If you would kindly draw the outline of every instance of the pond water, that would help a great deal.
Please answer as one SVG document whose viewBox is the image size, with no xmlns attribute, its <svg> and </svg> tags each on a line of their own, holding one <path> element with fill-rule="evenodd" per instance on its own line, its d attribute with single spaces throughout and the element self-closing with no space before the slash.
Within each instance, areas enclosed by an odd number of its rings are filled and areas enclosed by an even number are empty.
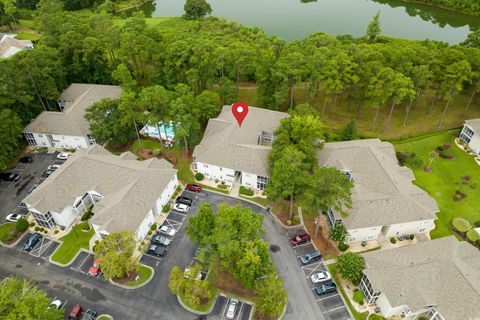
<svg viewBox="0 0 480 320">
<path fill-rule="evenodd" d="M 212 15 L 233 20 L 245 25 L 258 27 L 262 29 L 268 34 L 290 40 L 303 38 L 315 32 L 323 32 L 334 35 L 349 34 L 356 36 L 364 35 L 367 25 L 379 10 L 381 15 L 382 35 L 419 40 L 427 39 L 444 41 L 453 44 L 463 41 L 470 31 L 480 28 L 480 17 L 471 16 L 425 5 L 401 2 L 397 0 L 254 0 L 208 0 L 212 7 L 213 11 Z M 184 0 L 155 0 L 142 6 L 142 10 L 149 16 L 179 16 L 183 14 Z"/>
</svg>

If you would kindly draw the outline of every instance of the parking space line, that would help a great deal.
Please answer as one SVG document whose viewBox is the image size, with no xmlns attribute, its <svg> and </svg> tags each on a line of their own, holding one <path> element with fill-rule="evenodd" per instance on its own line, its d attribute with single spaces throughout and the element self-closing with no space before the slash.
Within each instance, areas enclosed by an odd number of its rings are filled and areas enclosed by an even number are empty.
<svg viewBox="0 0 480 320">
<path fill-rule="evenodd" d="M 295 246 L 293 246 L 294 251 L 296 248 L 304 247 L 303 246 L 311 244 L 311 242 L 304 242 L 306 243 L 299 244 Z"/>
<path fill-rule="evenodd" d="M 241 306 L 240 307 L 239 311 L 237 315 L 237 319 L 240 319 L 242 314 L 241 311 L 242 313 L 243 306 L 246 304 L 242 302 Z"/>
<path fill-rule="evenodd" d="M 225 303 L 224 307 L 222 311 L 222 315 L 221 319 L 225 319 L 226 315 L 227 308 L 229 303 L 230 298 L 227 298 L 226 302 Z"/>
<path fill-rule="evenodd" d="M 342 306 L 334 308 L 335 309 L 331 309 L 322 313 L 326 314 L 324 313 L 330 313 L 330 312 L 338 310 L 344 308 L 346 309 L 346 307 L 347 306 L 343 305 Z"/>
<path fill-rule="evenodd" d="M 337 294 L 330 296 L 325 297 L 317 299 L 316 300 L 317 302 L 329 299 L 333 297 L 335 297 L 339 296 L 338 292 Z M 315 288 L 311 289 L 314 290 L 314 289 Z"/>
<path fill-rule="evenodd" d="M 80 272 L 83 273 L 86 273 L 81 270 L 81 269 L 83 265 L 90 256 L 92 254 L 88 253 L 84 260 L 82 262 L 78 267 L 77 269 L 73 269 L 78 271 Z"/>
</svg>

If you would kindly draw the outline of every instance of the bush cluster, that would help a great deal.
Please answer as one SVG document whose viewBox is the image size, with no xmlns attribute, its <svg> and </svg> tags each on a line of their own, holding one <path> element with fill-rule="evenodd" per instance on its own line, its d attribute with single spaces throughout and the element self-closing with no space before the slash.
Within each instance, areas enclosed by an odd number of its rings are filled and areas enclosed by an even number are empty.
<svg viewBox="0 0 480 320">
<path fill-rule="evenodd" d="M 204 178 L 204 174 L 203 174 L 199 172 L 198 171 L 195 175 L 195 180 L 200 181 L 202 181 Z"/>
<path fill-rule="evenodd" d="M 163 214 L 164 213 L 168 213 L 170 210 L 171 206 L 170 204 L 166 204 L 162 209 Z"/>
<path fill-rule="evenodd" d="M 338 246 L 339 250 L 343 252 L 345 252 L 349 247 L 349 245 L 344 243 L 340 243 Z"/>
<path fill-rule="evenodd" d="M 417 168 L 421 166 L 423 162 L 423 160 L 418 156 L 414 153 L 404 152 L 396 152 L 396 155 L 399 165 L 403 166 L 408 165 L 414 168 Z"/>
<path fill-rule="evenodd" d="M 252 196 L 254 195 L 254 191 L 253 190 L 243 186 L 241 186 L 239 192 L 241 194 L 248 196 Z"/>
<path fill-rule="evenodd" d="M 394 244 L 398 241 L 397 240 L 395 237 L 391 237 L 393 238 L 390 238 L 390 242 L 393 244 Z"/>
</svg>

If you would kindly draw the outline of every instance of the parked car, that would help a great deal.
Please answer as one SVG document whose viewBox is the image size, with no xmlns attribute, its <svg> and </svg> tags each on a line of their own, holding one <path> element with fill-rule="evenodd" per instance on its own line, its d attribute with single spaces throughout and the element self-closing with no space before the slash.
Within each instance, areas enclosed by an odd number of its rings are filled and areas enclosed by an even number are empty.
<svg viewBox="0 0 480 320">
<path fill-rule="evenodd" d="M 32 163 L 33 161 L 33 157 L 29 156 L 24 156 L 20 158 L 19 161 L 21 163 Z"/>
<path fill-rule="evenodd" d="M 38 233 L 34 233 L 29 236 L 22 247 L 23 250 L 27 251 L 27 252 L 32 250 L 37 243 L 41 240 L 42 236 Z"/>
<path fill-rule="evenodd" d="M 311 281 L 315 284 L 321 283 L 327 281 L 331 280 L 331 276 L 329 272 L 325 271 L 321 271 L 317 273 L 316 273 L 311 276 Z"/>
<path fill-rule="evenodd" d="M 55 308 L 53 309 L 60 310 L 62 308 L 63 304 L 63 302 L 55 297 L 50 303 L 48 307 L 48 309 Z"/>
<path fill-rule="evenodd" d="M 181 196 L 177 198 L 176 201 L 177 204 L 184 204 L 188 206 L 191 206 L 193 202 L 193 200 L 189 198 L 184 196 Z"/>
<path fill-rule="evenodd" d="M 173 205 L 173 210 L 174 210 L 181 213 L 188 213 L 188 212 L 190 208 L 188 205 L 181 203 L 177 203 Z"/>
<path fill-rule="evenodd" d="M 321 260 L 322 255 L 321 254 L 319 251 L 313 251 L 311 252 L 306 254 L 300 257 L 300 260 L 303 265 L 305 265 Z"/>
<path fill-rule="evenodd" d="M 87 310 L 82 316 L 80 320 L 95 320 L 97 316 L 97 312 L 93 311 L 94 310 L 87 309 Z"/>
<path fill-rule="evenodd" d="M 47 170 L 49 170 L 54 171 L 58 169 L 59 167 L 60 169 L 60 165 L 58 164 L 53 164 L 49 166 L 48 165 Z"/>
<path fill-rule="evenodd" d="M 187 184 L 185 189 L 189 191 L 196 192 L 197 192 L 197 193 L 202 191 L 202 187 L 198 185 L 194 184 Z"/>
<path fill-rule="evenodd" d="M 42 174 L 42 177 L 47 178 L 56 170 L 50 170 L 49 169 L 45 170 Z"/>
<path fill-rule="evenodd" d="M 14 223 L 19 220 L 22 216 L 21 215 L 12 213 L 12 214 L 7 215 L 6 220 L 6 221 L 10 222 L 14 222 Z"/>
<path fill-rule="evenodd" d="M 173 237 L 176 233 L 176 229 L 170 226 L 162 226 L 159 230 L 159 232 L 167 235 Z"/>
<path fill-rule="evenodd" d="M 30 195 L 38 186 L 39 185 L 35 184 L 34 185 L 30 187 L 26 194 L 26 196 Z"/>
<path fill-rule="evenodd" d="M 166 246 L 162 245 L 152 244 L 148 247 L 147 254 L 158 256 L 160 256 L 160 257 L 165 255 L 167 251 L 168 250 Z"/>
<path fill-rule="evenodd" d="M 234 319 L 236 310 L 238 304 L 238 300 L 236 299 L 231 298 L 229 301 L 229 302 L 226 315 L 226 319 Z"/>
<path fill-rule="evenodd" d="M 75 305 L 69 314 L 67 318 L 67 320 L 79 320 L 83 311 L 83 308 L 79 305 Z"/>
<path fill-rule="evenodd" d="M 16 173 L 8 172 L 4 172 L 6 173 L 0 173 L 0 180 L 12 182 L 16 182 L 20 179 L 20 175 Z"/>
<path fill-rule="evenodd" d="M 93 276 L 97 276 L 99 275 L 101 271 L 100 266 L 100 258 L 96 258 L 98 259 L 95 259 L 92 265 L 89 269 L 88 274 Z"/>
<path fill-rule="evenodd" d="M 337 291 L 336 284 L 334 283 L 330 283 L 326 284 L 320 285 L 314 288 L 315 292 L 319 295 L 323 295 L 331 292 L 335 292 Z"/>
<path fill-rule="evenodd" d="M 57 159 L 62 160 L 67 160 L 69 158 L 70 154 L 68 153 L 63 152 L 57 155 Z"/>
<path fill-rule="evenodd" d="M 159 244 L 165 246 L 169 246 L 170 242 L 171 244 L 171 239 L 170 239 L 163 235 L 158 233 L 156 233 L 152 239 L 152 242 L 154 242 L 154 244 Z"/>
<path fill-rule="evenodd" d="M 296 246 L 301 244 L 306 243 L 311 241 L 311 238 L 309 234 L 308 233 L 304 233 L 292 237 L 291 239 L 290 237 L 290 242 L 292 246 Z"/>
</svg>

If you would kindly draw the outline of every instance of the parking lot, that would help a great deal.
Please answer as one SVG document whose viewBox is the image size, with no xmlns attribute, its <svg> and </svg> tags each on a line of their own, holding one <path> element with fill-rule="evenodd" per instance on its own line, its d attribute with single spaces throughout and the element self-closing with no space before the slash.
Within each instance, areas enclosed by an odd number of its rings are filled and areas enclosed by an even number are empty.
<svg viewBox="0 0 480 320">
<path fill-rule="evenodd" d="M 302 265 L 299 259 L 302 256 L 308 253 L 316 250 L 311 241 L 292 248 L 297 258 L 298 264 L 304 274 L 305 280 L 312 290 L 312 293 L 325 319 L 330 320 L 347 320 L 351 319 L 349 312 L 338 292 L 327 293 L 321 296 L 317 295 L 314 289 L 317 284 L 314 284 L 311 279 L 312 275 L 321 271 L 326 271 L 327 269 L 322 261 L 313 262 L 306 265 Z M 287 240 L 295 235 L 305 233 L 304 228 L 294 228 L 286 231 Z"/>
<path fill-rule="evenodd" d="M 20 179 L 16 182 L 0 181 L 0 208 L 3 208 L 0 212 L 0 219 L 2 223 L 8 214 L 15 213 L 24 215 L 29 212 L 23 207 L 19 207 L 20 202 L 24 199 L 33 186 L 41 184 L 46 179 L 41 175 L 47 168 L 50 165 L 58 161 L 56 157 L 59 153 L 39 153 L 37 154 L 27 154 L 34 159 L 32 163 L 17 163 L 14 168 L 7 171 L 8 172 L 18 173 L 20 175 Z"/>
</svg>

